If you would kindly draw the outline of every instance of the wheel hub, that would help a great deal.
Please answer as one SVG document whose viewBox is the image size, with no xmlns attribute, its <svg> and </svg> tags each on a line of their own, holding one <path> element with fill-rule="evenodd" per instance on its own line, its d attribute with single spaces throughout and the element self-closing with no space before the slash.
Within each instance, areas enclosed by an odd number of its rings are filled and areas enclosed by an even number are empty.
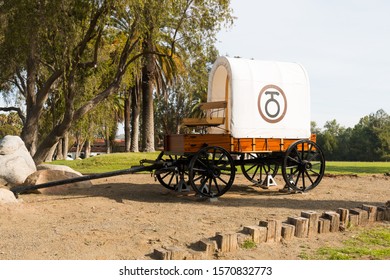
<svg viewBox="0 0 390 280">
<path fill-rule="evenodd" d="M 221 174 L 221 172 L 219 168 L 215 166 L 212 166 L 208 171 L 208 177 L 211 178 L 218 178 Z"/>
<path fill-rule="evenodd" d="M 303 160 L 300 165 L 301 166 L 301 170 L 310 170 L 312 167 L 312 163 L 306 160 Z"/>
</svg>

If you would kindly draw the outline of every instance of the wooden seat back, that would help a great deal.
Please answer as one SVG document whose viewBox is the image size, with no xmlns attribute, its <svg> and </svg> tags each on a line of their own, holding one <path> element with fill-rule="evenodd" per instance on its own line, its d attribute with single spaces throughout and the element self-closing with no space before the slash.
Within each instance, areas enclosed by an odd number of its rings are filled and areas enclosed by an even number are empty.
<svg viewBox="0 0 390 280">
<path fill-rule="evenodd" d="M 227 107 L 227 102 L 225 101 L 216 101 L 212 102 L 208 102 L 202 103 L 201 102 L 200 107 L 204 112 L 205 110 L 205 117 L 199 118 L 184 118 L 182 122 L 182 125 L 184 125 L 188 127 L 203 126 L 217 126 L 221 125 L 225 123 L 225 110 Z"/>
</svg>

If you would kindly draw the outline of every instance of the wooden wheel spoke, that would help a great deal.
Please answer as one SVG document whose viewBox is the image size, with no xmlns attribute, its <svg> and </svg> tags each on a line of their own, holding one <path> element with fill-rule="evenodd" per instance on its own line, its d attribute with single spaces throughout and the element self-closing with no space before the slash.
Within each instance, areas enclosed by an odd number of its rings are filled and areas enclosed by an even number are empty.
<svg viewBox="0 0 390 280">
<path fill-rule="evenodd" d="M 206 170 L 208 169 L 208 165 L 207 164 L 202 161 L 204 160 L 197 159 L 197 161 L 196 162 L 203 166 Z"/>
<path fill-rule="evenodd" d="M 318 153 L 317 152 L 313 152 L 313 153 L 308 154 L 307 159 L 307 161 L 311 162 L 312 161 L 318 157 Z M 309 155 L 311 155 L 310 157 L 309 159 Z"/>
<path fill-rule="evenodd" d="M 290 156 L 288 156 L 288 159 L 298 164 L 300 163 L 300 161 Z"/>
<path fill-rule="evenodd" d="M 301 172 L 299 172 L 297 177 L 294 183 L 295 186 L 298 186 L 298 182 L 301 174 Z M 297 172 L 299 171 L 298 169 Z"/>
<path fill-rule="evenodd" d="M 228 185 L 228 181 L 227 183 L 222 177 L 218 177 L 218 179 L 226 185 Z"/>
<path fill-rule="evenodd" d="M 256 169 L 254 173 L 256 173 L 259 167 L 259 165 L 255 165 L 257 164 L 251 166 L 247 169 L 245 170 L 248 172 L 252 170 L 252 169 L 256 167 Z"/>
<path fill-rule="evenodd" d="M 214 183 L 216 188 L 218 192 L 218 194 L 221 190 L 220 189 L 217 181 L 216 178 L 213 178 Z"/>
<path fill-rule="evenodd" d="M 171 185 L 174 177 L 174 176 L 173 172 L 171 177 L 170 177 L 168 185 Z"/>
<path fill-rule="evenodd" d="M 306 174 L 312 185 L 313 183 L 314 185 L 314 182 L 311 177 L 312 176 L 308 173 L 309 172 L 305 170 L 305 174 Z"/>
<path fill-rule="evenodd" d="M 194 182 L 198 182 L 197 181 L 201 180 L 201 181 L 202 184 L 203 179 L 202 181 L 201 179 L 205 177 L 204 175 L 199 175 L 198 177 L 194 178 L 193 179 Z"/>
<path fill-rule="evenodd" d="M 161 177 L 163 180 L 174 172 L 170 171 L 168 172 L 166 172 L 164 176 Z"/>
<path fill-rule="evenodd" d="M 321 174 L 317 172 L 312 169 L 309 169 L 310 172 L 319 177 Z M 306 171 L 308 174 L 309 175 L 308 171 Z"/>
<path fill-rule="evenodd" d="M 258 172 L 258 171 L 260 167 L 260 178 L 262 173 L 261 171 L 261 167 L 257 165 L 256 168 L 256 169 L 253 174 L 253 176 L 251 176 L 252 181 L 254 178 Z"/>
<path fill-rule="evenodd" d="M 224 156 L 222 153 L 216 162 L 216 164 L 217 166 L 221 164 L 222 163 L 225 156 Z"/>
</svg>

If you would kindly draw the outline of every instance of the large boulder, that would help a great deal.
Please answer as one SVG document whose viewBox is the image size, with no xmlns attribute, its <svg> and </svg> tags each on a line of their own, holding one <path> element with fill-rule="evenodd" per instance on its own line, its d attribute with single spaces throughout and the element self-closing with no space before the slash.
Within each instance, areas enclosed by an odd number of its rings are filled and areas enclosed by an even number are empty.
<svg viewBox="0 0 390 280">
<path fill-rule="evenodd" d="M 46 170 L 39 170 L 30 175 L 26 180 L 23 185 L 28 186 L 32 186 L 45 183 L 50 182 L 80 177 L 81 176 L 75 173 L 59 170 L 52 170 L 48 169 Z M 69 193 L 69 187 L 76 188 L 87 188 L 92 186 L 92 183 L 89 181 L 82 181 L 80 182 L 50 187 L 37 190 L 41 193 L 48 194 L 65 194 Z"/>
<path fill-rule="evenodd" d="M 52 170 L 65 171 L 70 173 L 74 173 L 78 175 L 78 176 L 82 176 L 82 174 L 80 172 L 76 171 L 70 167 L 68 166 L 63 165 L 45 164 L 41 164 L 37 166 L 37 170 Z"/>
<path fill-rule="evenodd" d="M 17 203 L 18 201 L 15 196 L 14 193 L 7 189 L 1 188 L 0 189 L 0 204 L 13 203 Z"/>
<path fill-rule="evenodd" d="M 36 171 L 36 167 L 34 162 L 31 156 L 20 137 L 8 135 L 0 140 L 0 178 L 1 178 L 8 182 L 9 188 L 13 185 L 19 185 L 23 183 L 28 176 Z"/>
</svg>

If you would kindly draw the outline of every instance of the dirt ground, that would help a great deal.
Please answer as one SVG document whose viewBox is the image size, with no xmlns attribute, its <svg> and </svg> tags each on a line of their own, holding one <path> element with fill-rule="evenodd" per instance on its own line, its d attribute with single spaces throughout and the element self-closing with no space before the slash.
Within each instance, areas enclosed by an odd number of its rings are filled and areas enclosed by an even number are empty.
<svg viewBox="0 0 390 280">
<path fill-rule="evenodd" d="M 283 194 L 277 191 L 283 186 L 281 177 L 275 177 L 279 185 L 266 190 L 248 186 L 248 181 L 241 175 L 237 175 L 233 187 L 216 201 L 205 200 L 197 197 L 192 193 L 175 193 L 164 188 L 148 174 L 134 174 L 95 180 L 92 187 L 68 187 L 65 193 L 56 195 L 40 194 L 26 194 L 20 196 L 22 203 L 0 205 L 0 259 L 6 260 L 57 259 L 84 260 L 111 259 L 144 260 L 153 259 L 153 249 L 168 246 L 175 246 L 186 248 L 203 238 L 211 238 L 218 232 L 239 232 L 243 226 L 257 225 L 261 219 L 274 218 L 284 221 L 288 216 L 299 215 L 302 210 L 313 210 L 321 212 L 341 208 L 352 208 L 367 204 L 380 206 L 390 199 L 390 176 L 349 176 L 325 177 L 319 186 L 310 192 L 302 194 Z M 290 241 L 271 244 L 261 244 L 255 249 L 242 249 L 219 257 L 223 259 L 297 259 L 321 246 L 337 244 L 356 233 L 353 229 L 343 232 L 323 234 L 315 238 L 295 239 Z"/>
</svg>

